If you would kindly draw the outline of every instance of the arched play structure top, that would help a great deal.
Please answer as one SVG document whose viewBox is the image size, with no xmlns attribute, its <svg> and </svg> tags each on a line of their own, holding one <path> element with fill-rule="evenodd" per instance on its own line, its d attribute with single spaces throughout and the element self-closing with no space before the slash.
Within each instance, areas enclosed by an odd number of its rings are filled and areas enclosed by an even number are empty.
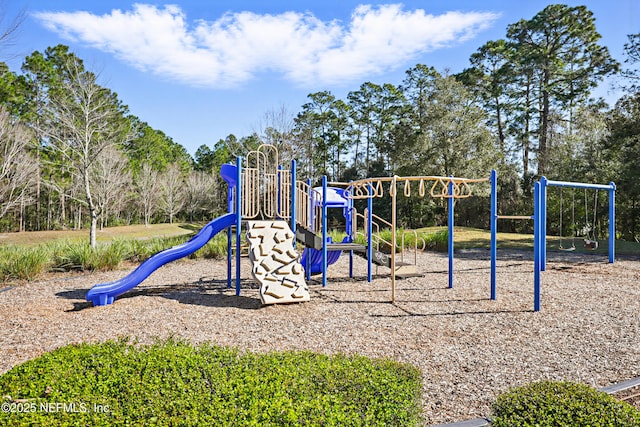
<svg viewBox="0 0 640 427">
<path fill-rule="evenodd" d="M 490 217 L 491 239 L 490 261 L 491 265 L 490 287 L 491 299 L 497 299 L 497 223 L 499 219 L 526 219 L 534 221 L 534 310 L 540 310 L 540 272 L 544 271 L 546 263 L 546 214 L 547 186 L 586 188 L 609 191 L 609 262 L 613 262 L 615 251 L 615 184 L 603 185 L 554 181 L 543 178 L 534 185 L 534 213 L 530 216 L 515 216 L 497 215 L 497 174 L 494 169 L 487 177 L 469 178 L 435 176 L 381 177 L 363 179 L 346 183 L 330 183 L 323 177 L 321 186 L 313 188 L 310 181 L 298 180 L 295 159 L 288 170 L 280 165 L 276 147 L 263 144 L 243 158 L 238 157 L 235 164 L 224 164 L 219 172 L 228 185 L 228 213 L 208 224 L 187 243 L 160 252 L 141 264 L 135 271 L 118 281 L 94 286 L 87 294 L 87 299 L 98 305 L 111 304 L 115 298 L 138 284 L 159 267 L 196 251 L 221 230 L 227 230 L 227 286 L 231 287 L 235 277 L 235 292 L 240 295 L 241 224 L 247 222 L 250 245 L 250 257 L 256 266 L 253 273 L 256 280 L 279 281 L 282 286 L 295 288 L 291 297 L 282 299 L 277 293 L 260 293 L 264 303 L 306 300 L 305 286 L 298 277 L 299 265 L 290 249 L 284 249 L 285 239 L 294 237 L 306 247 L 302 265 L 306 270 L 307 280 L 312 271 L 322 274 L 322 285 L 327 286 L 327 267 L 343 252 L 349 255 L 351 268 L 354 254 L 361 254 L 367 260 L 367 280 L 371 282 L 373 264 L 384 265 L 390 269 L 391 287 L 391 302 L 395 301 L 395 276 L 404 274 L 393 249 L 386 255 L 376 249 L 375 230 L 381 224 L 391 230 L 389 248 L 397 248 L 396 197 L 430 197 L 448 200 L 448 225 L 449 287 L 454 286 L 454 201 L 472 197 L 474 184 L 488 182 L 491 189 Z M 327 209 L 342 208 L 345 217 L 347 237 L 341 242 L 335 243 L 328 238 Z M 382 197 L 391 197 L 391 219 L 385 220 L 372 214 L 374 199 Z M 286 265 L 272 265 L 278 256 L 265 264 L 266 252 L 275 250 L 279 254 L 286 252 Z M 367 207 L 363 213 L 356 212 L 353 200 L 366 200 Z M 263 230 L 268 230 L 275 243 L 266 246 Z M 364 236 L 365 244 L 355 243 L 355 235 Z M 256 271 L 264 267 L 265 270 L 256 275 Z M 231 269 L 235 263 L 235 275 Z M 286 274 L 275 274 L 286 270 Z M 286 222 L 287 226 L 278 225 Z"/>
</svg>

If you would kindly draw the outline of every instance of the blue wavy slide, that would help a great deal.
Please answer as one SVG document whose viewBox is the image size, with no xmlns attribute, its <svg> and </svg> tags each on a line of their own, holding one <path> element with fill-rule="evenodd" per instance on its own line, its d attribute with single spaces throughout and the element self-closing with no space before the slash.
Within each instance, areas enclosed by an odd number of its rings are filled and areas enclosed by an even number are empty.
<svg viewBox="0 0 640 427">
<path fill-rule="evenodd" d="M 175 246 L 162 251 L 155 254 L 145 261 L 132 272 L 126 276 L 113 282 L 98 284 L 89 290 L 86 295 L 86 300 L 92 302 L 94 306 L 112 304 L 115 298 L 131 289 L 139 284 L 157 269 L 166 264 L 189 255 L 201 248 L 212 238 L 221 231 L 231 226 L 236 224 L 236 214 L 230 213 L 213 220 L 206 225 L 195 235 L 188 241 L 180 245 Z"/>
</svg>

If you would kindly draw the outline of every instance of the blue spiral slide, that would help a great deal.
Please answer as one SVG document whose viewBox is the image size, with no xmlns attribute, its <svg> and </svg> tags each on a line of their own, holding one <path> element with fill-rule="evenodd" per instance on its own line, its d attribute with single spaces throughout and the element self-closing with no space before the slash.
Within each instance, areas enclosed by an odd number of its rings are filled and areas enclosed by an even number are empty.
<svg viewBox="0 0 640 427">
<path fill-rule="evenodd" d="M 113 282 L 98 284 L 89 290 L 86 295 L 86 300 L 92 302 L 94 306 L 112 304 L 115 298 L 131 289 L 139 284 L 157 269 L 166 264 L 189 255 L 201 248 L 212 238 L 221 231 L 236 224 L 236 214 L 230 213 L 215 219 L 206 225 L 195 235 L 188 241 L 182 244 L 167 249 L 157 253 L 145 261 L 132 272 L 126 276 Z"/>
</svg>

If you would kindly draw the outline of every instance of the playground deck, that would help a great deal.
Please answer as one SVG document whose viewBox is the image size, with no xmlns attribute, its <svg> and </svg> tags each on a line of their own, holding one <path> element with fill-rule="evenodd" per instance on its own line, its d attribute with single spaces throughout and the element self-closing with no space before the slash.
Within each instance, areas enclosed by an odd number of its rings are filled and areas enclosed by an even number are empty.
<svg viewBox="0 0 640 427">
<path fill-rule="evenodd" d="M 0 373 L 42 353 L 70 343 L 102 341 L 128 335 L 146 343 L 158 337 L 172 336 L 259 351 L 301 349 L 325 352 L 357 353 L 373 357 L 387 357 L 417 365 L 423 372 L 424 417 L 432 424 L 488 416 L 493 398 L 506 389 L 540 379 L 567 379 L 600 387 L 640 375 L 640 262 L 625 260 L 608 265 L 605 257 L 550 252 L 542 289 L 543 311 L 534 314 L 531 304 L 533 263 L 531 253 L 499 251 L 498 301 L 489 301 L 489 251 L 457 252 L 454 289 L 447 289 L 447 256 L 442 254 L 419 253 L 417 266 L 424 275 L 396 282 L 396 305 L 389 304 L 389 271 L 380 267 L 381 275 L 368 284 L 363 278 L 367 264 L 361 260 L 354 262 L 358 281 L 347 278 L 348 258 L 344 257 L 331 267 L 327 288 L 310 281 L 311 302 L 302 304 L 262 306 L 246 257 L 242 262 L 243 295 L 236 297 L 233 289 L 226 290 L 226 263 L 222 261 L 188 261 L 165 265 L 146 281 L 108 306 L 90 308 L 84 294 L 92 284 L 122 277 L 123 271 L 82 275 L 54 276 L 46 281 L 21 285 L 0 293 L 0 316 L 3 320 L 3 332 L 0 336 Z"/>
</svg>

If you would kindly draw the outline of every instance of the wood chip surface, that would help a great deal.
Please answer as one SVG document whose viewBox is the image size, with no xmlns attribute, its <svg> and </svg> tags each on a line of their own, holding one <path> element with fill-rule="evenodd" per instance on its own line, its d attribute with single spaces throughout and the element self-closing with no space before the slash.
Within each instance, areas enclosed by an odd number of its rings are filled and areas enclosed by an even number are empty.
<svg viewBox="0 0 640 427">
<path fill-rule="evenodd" d="M 178 261 L 162 267 L 141 285 L 105 307 L 91 307 L 83 295 L 94 284 L 118 279 L 133 269 L 87 274 L 55 275 L 43 281 L 19 285 L 0 293 L 0 374 L 43 353 L 71 343 L 103 341 L 128 336 L 144 343 L 170 336 L 263 352 L 273 350 L 307 350 L 391 358 L 417 366 L 423 374 L 423 408 L 427 425 L 490 416 L 490 404 L 500 392 L 541 379 L 576 381 L 598 387 L 640 376 L 640 261 L 628 259 L 609 264 L 604 256 L 550 253 L 546 272 L 542 272 L 542 312 L 533 312 L 533 264 L 530 252 L 498 251 L 498 301 L 490 301 L 489 253 L 485 250 L 456 252 L 454 289 L 448 289 L 447 254 L 418 253 L 418 270 L 423 276 L 396 281 L 396 304 L 391 304 L 389 269 L 379 267 L 372 283 L 366 283 L 366 260 L 354 257 L 355 280 L 348 277 L 348 255 L 330 267 L 328 285 L 324 289 L 317 280 L 310 281 L 311 302 L 297 304 L 262 306 L 245 257 L 242 261 L 242 295 L 226 288 L 226 261 Z"/>
</svg>

